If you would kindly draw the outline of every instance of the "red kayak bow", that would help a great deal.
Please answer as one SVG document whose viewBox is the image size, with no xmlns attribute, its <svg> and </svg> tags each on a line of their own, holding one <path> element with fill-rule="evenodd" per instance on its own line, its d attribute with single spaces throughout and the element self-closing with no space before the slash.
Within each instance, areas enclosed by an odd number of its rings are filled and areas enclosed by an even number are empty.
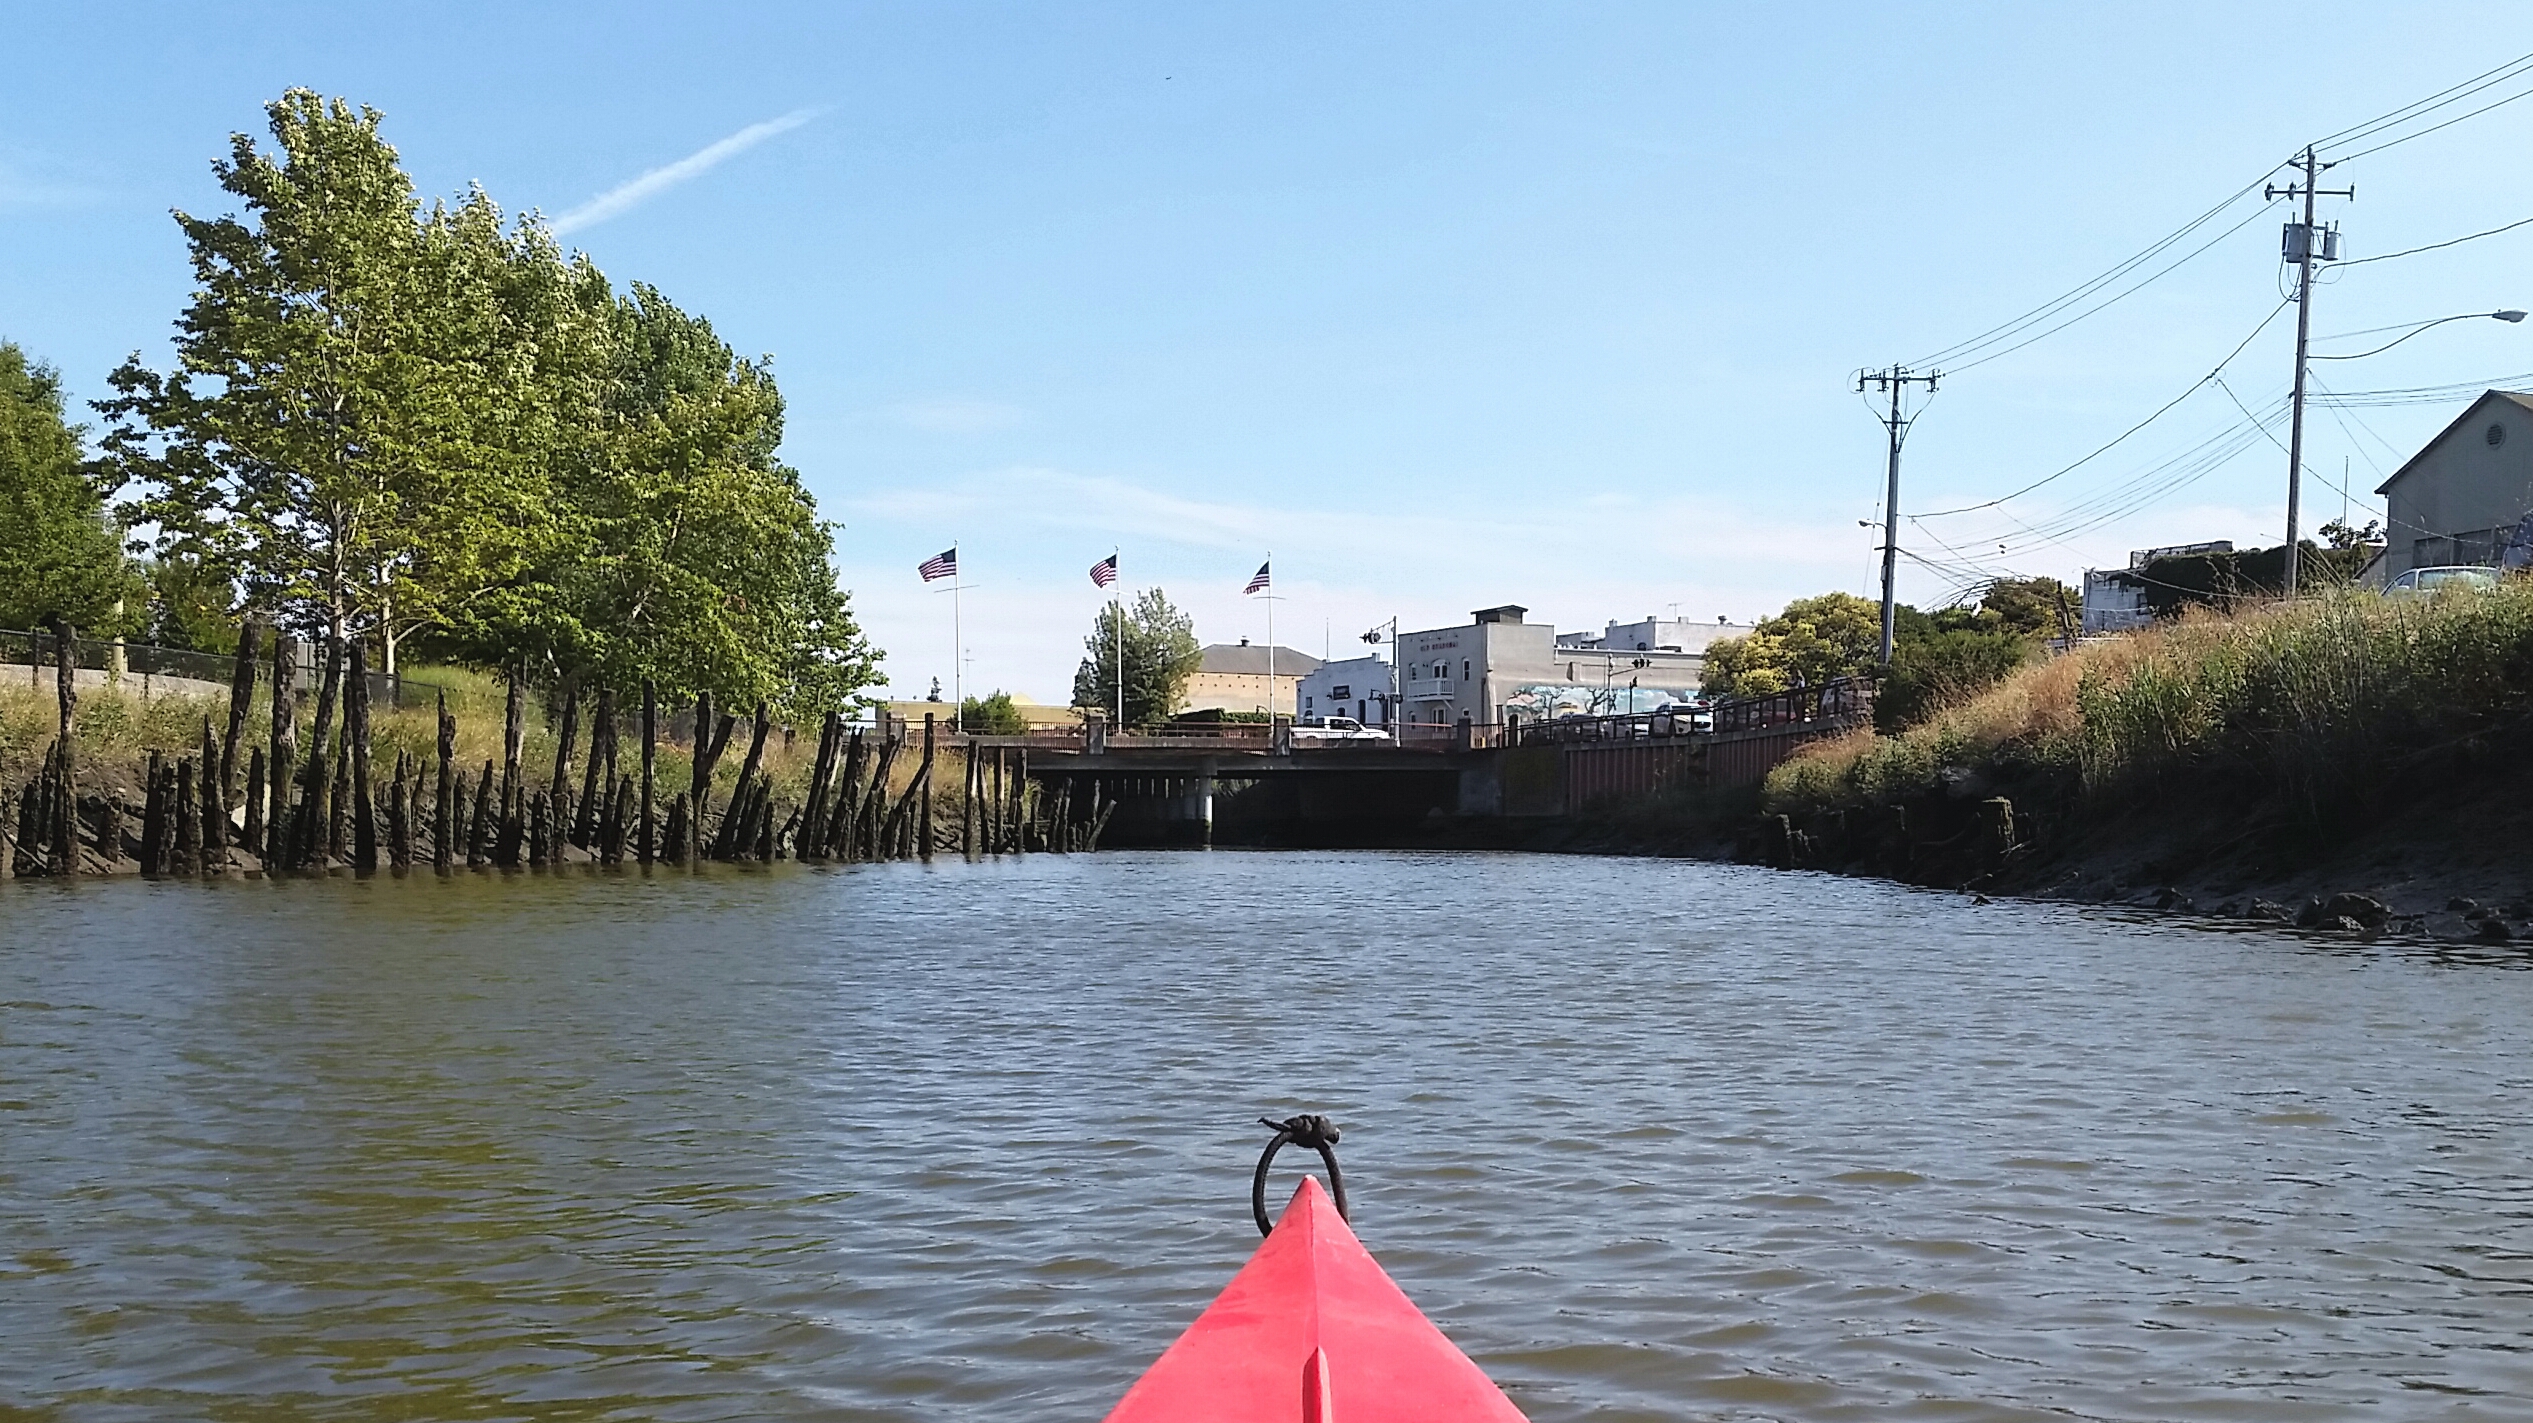
<svg viewBox="0 0 2533 1423">
<path fill-rule="evenodd" d="M 1416 1308 L 1366 1251 L 1315 1179 L 1306 1176 L 1272 1231 L 1229 1285 L 1107 1415 L 1107 1423 L 1460 1423 L 1525 1423 L 1523 1416 L 1483 1373 Z"/>
</svg>

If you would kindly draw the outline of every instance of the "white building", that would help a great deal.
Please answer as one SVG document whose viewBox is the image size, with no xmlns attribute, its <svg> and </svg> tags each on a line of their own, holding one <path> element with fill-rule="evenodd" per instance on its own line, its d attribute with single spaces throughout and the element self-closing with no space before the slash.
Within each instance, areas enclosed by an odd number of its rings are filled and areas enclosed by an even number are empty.
<svg viewBox="0 0 2533 1423">
<path fill-rule="evenodd" d="M 1561 640 L 1552 625 L 1526 623 L 1524 607 L 1508 605 L 1474 612 L 1469 625 L 1402 634 L 1398 642 L 1404 723 L 1424 726 L 1540 720 L 1567 713 L 1608 714 L 1647 711 L 1695 696 L 1703 675 L 1703 647 L 1715 637 L 1748 631 L 1728 625 L 1659 624 L 1677 643 L 1636 648 L 1657 636 L 1651 624 L 1612 624 L 1612 633 Z"/>
<path fill-rule="evenodd" d="M 1390 662 L 1375 655 L 1323 663 L 1298 682 L 1299 716 L 1351 716 L 1366 726 L 1385 726 L 1390 723 L 1389 708 L 1393 693 Z"/>
<path fill-rule="evenodd" d="M 2080 632 L 2087 636 L 2121 633 L 2145 626 L 2153 619 L 2143 570 L 2157 559 L 2232 553 L 2232 542 L 2220 540 L 2194 544 L 2131 551 L 2126 569 L 2110 570 L 2086 569 L 2083 575 Z"/>
<path fill-rule="evenodd" d="M 1610 622 L 1603 633 L 1576 632 L 1558 635 L 1554 642 L 1561 649 L 1629 651 L 1634 652 L 1658 651 L 1701 654 L 1708 644 L 1720 638 L 1745 636 L 1753 630 L 1749 625 L 1737 625 L 1721 617 L 1712 622 L 1658 618 L 1649 614 L 1645 619 L 1628 623 Z"/>
</svg>

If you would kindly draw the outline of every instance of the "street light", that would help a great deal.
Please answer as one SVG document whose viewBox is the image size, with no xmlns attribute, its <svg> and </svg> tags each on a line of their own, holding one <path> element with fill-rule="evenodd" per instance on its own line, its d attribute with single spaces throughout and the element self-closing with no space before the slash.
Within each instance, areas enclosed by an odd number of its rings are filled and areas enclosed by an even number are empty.
<svg viewBox="0 0 2533 1423">
<path fill-rule="evenodd" d="M 2486 313 L 2465 313 L 2414 324 L 2406 333 L 2383 345 L 2364 352 L 2333 355 L 2315 355 L 2308 358 L 2315 361 L 2365 358 L 2389 350 L 2428 329 L 2454 321 L 2474 319 L 2494 319 L 2512 324 L 2523 322 L 2528 314 L 2524 309 L 2505 309 Z M 2345 334 L 2350 336 L 2376 334 L 2382 331 L 2403 329 L 2398 325 Z"/>
<path fill-rule="evenodd" d="M 1394 738 L 1401 734 L 1398 713 L 1403 689 L 1400 684 L 1401 674 L 1398 659 L 1397 644 L 1399 625 L 1395 615 L 1383 624 L 1377 625 L 1360 636 L 1361 640 L 1377 649 L 1386 630 L 1392 651 L 1390 671 L 1392 682 L 1390 693 L 1384 704 L 1384 726 Z"/>
</svg>

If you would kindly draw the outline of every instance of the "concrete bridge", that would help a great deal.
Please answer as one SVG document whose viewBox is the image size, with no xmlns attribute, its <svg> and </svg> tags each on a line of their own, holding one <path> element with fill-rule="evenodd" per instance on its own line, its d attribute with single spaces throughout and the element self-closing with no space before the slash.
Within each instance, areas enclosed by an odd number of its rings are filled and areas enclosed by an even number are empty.
<svg viewBox="0 0 2533 1423">
<path fill-rule="evenodd" d="M 1871 695 L 1858 684 L 1840 684 L 1716 706 L 1711 726 L 1667 714 L 1572 719 L 1510 727 L 1413 728 L 1404 742 L 1311 743 L 1269 739 L 1265 727 L 1235 727 L 1201 735 L 1105 736 L 1095 727 L 1059 735 L 972 739 L 979 748 L 1025 748 L 1029 776 L 1052 789 L 1069 782 L 1076 806 L 1097 798 L 1116 805 L 1102 843 L 1120 847 L 1236 845 L 1368 845 L 1409 843 L 1441 824 L 1457 820 L 1550 820 L 1682 785 L 1719 788 L 1754 784 L 1803 744 L 1869 723 Z"/>
</svg>

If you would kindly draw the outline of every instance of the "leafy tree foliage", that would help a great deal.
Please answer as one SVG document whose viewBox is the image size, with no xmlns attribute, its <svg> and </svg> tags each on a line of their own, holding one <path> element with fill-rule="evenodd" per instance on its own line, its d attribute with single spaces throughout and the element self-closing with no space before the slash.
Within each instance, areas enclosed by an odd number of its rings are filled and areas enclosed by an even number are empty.
<svg viewBox="0 0 2533 1423">
<path fill-rule="evenodd" d="M 1141 592 L 1129 610 L 1113 604 L 1102 609 L 1093 632 L 1085 639 L 1085 655 L 1074 680 L 1073 699 L 1077 706 L 1115 710 L 1118 704 L 1120 619 L 1123 625 L 1124 725 L 1145 726 L 1168 720 L 1202 660 L 1202 650 L 1194 634 L 1192 619 L 1169 602 L 1157 587 Z"/>
<path fill-rule="evenodd" d="M 794 715 L 842 705 L 876 679 L 876 662 L 832 573 L 832 535 L 795 471 L 778 460 L 784 409 L 767 360 L 743 360 L 708 325 L 645 285 L 619 296 L 585 256 L 565 255 L 538 221 L 510 223 L 481 190 L 423 208 L 371 111 L 295 89 L 268 107 L 273 150 L 241 133 L 216 173 L 245 210 L 239 217 L 177 217 L 191 249 L 197 292 L 178 322 L 178 369 L 162 375 L 133 358 L 114 374 L 106 450 L 162 554 L 236 583 L 246 602 L 302 626 L 379 639 L 389 667 L 407 638 L 460 661 L 626 687 L 651 676 L 672 699 L 707 690 L 740 704 L 766 697 Z"/>
<path fill-rule="evenodd" d="M 87 631 L 120 632 L 139 602 L 139 588 L 121 553 L 120 538 L 98 490 L 83 469 L 79 429 L 65 421 L 63 393 L 55 370 L 29 361 L 17 345 L 0 341 L 0 627 L 30 628 L 60 617 Z"/>
<path fill-rule="evenodd" d="M 1877 687 L 1876 720 L 1881 730 L 1894 731 L 1916 723 L 1939 707 L 1986 689 L 2032 656 L 2043 638 L 2059 635 L 2073 617 L 2073 593 L 2055 578 L 1995 579 L 1976 604 L 1924 611 L 1903 604 L 1895 609 L 1893 660 Z M 1873 670 L 1879 648 L 1879 604 L 1844 592 L 1797 600 L 1743 638 L 1718 641 L 1707 648 L 1704 687 L 1711 695 L 1758 696 Z"/>
<path fill-rule="evenodd" d="M 1703 689 L 1711 695 L 1726 697 L 1765 696 L 1800 685 L 1817 686 L 1871 662 L 1879 651 L 1880 606 L 1852 594 L 1833 592 L 1791 602 L 1778 614 L 1760 622 L 1748 636 L 1709 643 L 1705 653 Z"/>
<path fill-rule="evenodd" d="M 1025 732 L 1027 723 L 1008 692 L 998 690 L 983 698 L 969 697 L 962 703 L 959 720 L 961 730 L 967 733 L 1002 736 L 1018 735 Z"/>
</svg>

